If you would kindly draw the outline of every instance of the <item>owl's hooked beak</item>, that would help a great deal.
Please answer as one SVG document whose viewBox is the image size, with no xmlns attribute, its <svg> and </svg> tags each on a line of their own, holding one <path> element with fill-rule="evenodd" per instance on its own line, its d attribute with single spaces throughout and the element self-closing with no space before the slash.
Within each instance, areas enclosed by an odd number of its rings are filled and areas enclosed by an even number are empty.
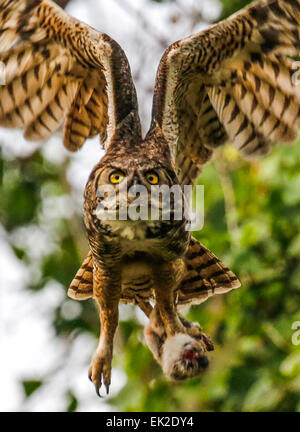
<svg viewBox="0 0 300 432">
<path fill-rule="evenodd" d="M 137 175 L 135 175 L 132 180 L 130 184 L 128 184 L 128 190 L 133 191 L 131 192 L 135 193 L 135 190 L 134 190 L 137 186 L 141 185 L 141 184 Z"/>
<path fill-rule="evenodd" d="M 136 174 L 129 185 L 128 183 L 128 203 L 131 204 L 138 198 L 140 193 L 139 186 L 143 186 L 142 185 L 137 175 Z M 140 203 L 137 204 L 140 205 Z"/>
</svg>

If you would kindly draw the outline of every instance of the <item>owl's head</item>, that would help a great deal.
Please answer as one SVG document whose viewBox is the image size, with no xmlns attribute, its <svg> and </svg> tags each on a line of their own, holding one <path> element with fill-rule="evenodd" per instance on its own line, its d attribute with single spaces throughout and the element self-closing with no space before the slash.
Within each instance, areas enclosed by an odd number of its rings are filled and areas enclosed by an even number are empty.
<svg viewBox="0 0 300 432">
<path fill-rule="evenodd" d="M 118 188 L 126 179 L 129 187 L 135 182 L 144 185 L 148 188 L 152 185 L 163 185 L 161 184 L 171 185 L 178 182 L 174 169 L 170 152 L 169 146 L 163 137 L 154 137 L 150 136 L 143 140 L 135 142 L 136 138 L 130 135 L 123 139 L 119 138 L 112 142 L 101 160 L 94 168 L 90 176 L 96 179 L 97 185 L 110 184 Z"/>
<path fill-rule="evenodd" d="M 110 220 L 172 220 L 172 218 L 162 216 L 163 212 L 174 214 L 174 202 L 180 201 L 173 198 L 175 192 L 169 193 L 170 189 L 175 187 L 176 196 L 181 196 L 183 202 L 182 190 L 168 155 L 164 154 L 160 151 L 156 153 L 149 148 L 147 153 L 147 150 L 142 144 L 139 150 L 124 152 L 124 148 L 120 151 L 108 152 L 100 162 L 94 169 L 90 177 L 87 189 L 93 200 L 93 206 L 97 208 L 96 215 L 101 221 Z M 151 217 L 153 210 L 160 214 L 155 218 Z"/>
<path fill-rule="evenodd" d="M 194 377 L 200 374 L 206 370 L 209 364 L 209 362 L 205 354 L 206 349 L 202 341 L 198 340 L 186 334 L 181 333 L 167 339 L 166 340 L 163 346 L 162 361 L 162 368 L 166 377 L 172 380 L 182 380 Z"/>
</svg>

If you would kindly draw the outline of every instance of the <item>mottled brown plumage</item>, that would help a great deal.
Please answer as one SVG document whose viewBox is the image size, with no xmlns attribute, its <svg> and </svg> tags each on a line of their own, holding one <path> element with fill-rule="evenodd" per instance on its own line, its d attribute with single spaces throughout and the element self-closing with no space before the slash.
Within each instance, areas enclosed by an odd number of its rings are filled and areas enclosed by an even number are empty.
<svg viewBox="0 0 300 432">
<path fill-rule="evenodd" d="M 126 220 L 110 221 L 99 217 L 99 206 L 104 203 L 98 192 L 99 186 L 109 183 L 112 175 L 127 179 L 127 186 L 114 185 L 119 198 L 132 186 L 144 185 L 150 195 L 149 173 L 157 177 L 159 185 L 167 186 L 193 184 L 215 148 L 229 139 L 242 155 L 249 158 L 265 155 L 274 142 L 289 142 L 295 140 L 300 122 L 300 89 L 292 82 L 293 66 L 291 58 L 299 52 L 300 0 L 261 0 L 230 18 L 204 31 L 177 42 L 170 46 L 163 56 L 159 66 L 154 94 L 152 123 L 146 138 L 142 138 L 136 95 L 127 58 L 118 44 L 108 36 L 71 17 L 49 0 L 0 0 L 0 60 L 5 64 L 6 84 L 0 88 L 0 125 L 12 128 L 23 128 L 25 137 L 30 140 L 45 140 L 64 124 L 63 143 L 71 151 L 78 150 L 88 138 L 99 134 L 106 153 L 91 173 L 85 191 L 85 221 L 90 247 L 90 252 L 69 288 L 69 295 L 76 299 L 94 298 L 100 308 L 101 336 L 89 373 L 98 393 L 102 382 L 109 388 L 114 333 L 118 323 L 118 306 L 120 302 L 137 304 L 151 318 L 145 339 L 167 376 L 180 379 L 197 374 L 204 368 L 204 352 L 209 351 L 209 342 L 198 327 L 191 325 L 179 316 L 177 310 L 182 305 L 199 304 L 213 294 L 226 292 L 240 285 L 234 274 L 185 230 L 187 220 L 143 221 Z M 179 345 L 176 356 L 169 356 L 175 344 Z M 156 301 L 153 311 L 150 299 Z"/>
<path fill-rule="evenodd" d="M 226 20 L 198 34 L 189 37 L 171 45 L 162 58 L 158 72 L 154 100 L 154 107 L 152 128 L 158 128 L 168 138 L 173 151 L 180 181 L 190 184 L 195 181 L 203 166 L 210 158 L 214 149 L 229 139 L 244 157 L 251 159 L 268 153 L 272 144 L 276 142 L 290 142 L 296 139 L 300 121 L 300 88 L 293 84 L 292 77 L 294 73 L 292 57 L 299 53 L 300 5 L 298 0 L 264 0 L 255 3 Z"/>
<path fill-rule="evenodd" d="M 216 256 L 196 240 L 192 236 L 187 250 L 184 256 L 184 260 L 186 267 L 184 275 L 179 285 L 175 288 L 174 292 L 176 299 L 177 310 L 191 304 L 200 304 L 215 294 L 222 294 L 234 288 L 238 288 L 240 285 L 235 276 Z M 153 277 L 144 267 L 143 269 L 145 274 L 141 274 L 140 278 L 129 279 L 129 281 L 123 280 L 120 303 L 129 303 L 140 304 L 140 302 L 146 300 L 155 300 L 154 284 Z M 93 297 L 93 256 L 90 251 L 77 273 L 68 290 L 68 295 L 72 298 L 78 300 L 84 300 Z M 125 272 L 130 274 L 130 268 L 127 267 Z M 135 268 L 136 262 L 133 267 Z"/>
</svg>

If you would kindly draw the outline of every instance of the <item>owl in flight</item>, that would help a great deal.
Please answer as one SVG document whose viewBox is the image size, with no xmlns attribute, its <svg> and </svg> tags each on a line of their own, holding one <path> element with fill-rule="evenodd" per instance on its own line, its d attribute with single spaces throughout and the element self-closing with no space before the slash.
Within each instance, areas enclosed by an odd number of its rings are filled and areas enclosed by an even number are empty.
<svg viewBox="0 0 300 432">
<path fill-rule="evenodd" d="M 34 141 L 44 141 L 63 125 L 63 144 L 71 151 L 78 151 L 88 138 L 99 135 L 106 154 L 92 170 L 85 189 L 84 216 L 90 250 L 68 291 L 70 297 L 80 300 L 93 297 L 99 306 L 101 325 L 100 340 L 89 370 L 89 375 L 98 393 L 102 383 L 109 389 L 114 335 L 118 322 L 118 303 L 135 303 L 151 318 L 145 330 L 145 341 L 169 378 L 182 379 L 196 375 L 207 367 L 208 361 L 205 353 L 213 349 L 212 343 L 197 324 L 188 322 L 178 312 L 181 306 L 201 303 L 214 294 L 221 294 L 240 286 L 238 279 L 218 258 L 192 237 L 186 227 L 187 219 L 151 220 L 112 220 L 98 216 L 104 197 L 97 190 L 108 184 L 119 199 L 128 206 L 132 203 L 129 188 L 143 186 L 149 196 L 152 186 L 193 185 L 216 148 L 229 140 L 245 158 L 250 159 L 266 155 L 274 142 L 293 142 L 300 124 L 300 89 L 293 80 L 293 59 L 300 49 L 300 0 L 261 0 L 211 28 L 172 44 L 163 55 L 158 70 L 154 94 L 151 126 L 146 136 L 142 137 L 136 94 L 127 58 L 120 46 L 108 36 L 71 17 L 50 0 L 0 0 L 0 59 L 5 69 L 5 85 L 0 87 L 0 125 L 9 128 L 23 128 L 25 138 Z M 108 201 L 106 210 L 120 210 Z"/>
</svg>

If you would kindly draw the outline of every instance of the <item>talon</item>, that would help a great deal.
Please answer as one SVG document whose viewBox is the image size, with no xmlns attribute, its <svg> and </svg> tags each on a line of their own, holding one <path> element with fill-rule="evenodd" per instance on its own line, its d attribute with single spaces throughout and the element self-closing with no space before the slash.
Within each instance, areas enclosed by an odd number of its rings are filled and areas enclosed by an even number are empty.
<svg viewBox="0 0 300 432">
<path fill-rule="evenodd" d="M 106 393 L 108 396 L 109 392 L 109 389 L 111 382 L 110 378 L 111 374 L 109 369 L 107 372 L 107 374 L 104 378 L 104 384 L 106 389 Z"/>
<path fill-rule="evenodd" d="M 101 386 L 98 387 L 95 383 L 95 388 L 97 396 L 100 398 L 102 398 L 101 394 L 100 393 L 100 388 Z"/>
<path fill-rule="evenodd" d="M 202 335 L 202 339 L 205 344 L 207 351 L 213 351 L 214 349 L 214 345 L 210 338 L 205 334 L 203 333 Z"/>
<path fill-rule="evenodd" d="M 100 391 L 102 383 L 104 383 L 106 389 L 106 393 L 109 393 L 110 380 L 111 374 L 111 353 L 103 352 L 97 352 L 94 356 L 89 369 L 89 375 L 88 373 L 89 378 L 93 383 L 95 387 L 96 393 L 100 398 L 101 396 Z"/>
<path fill-rule="evenodd" d="M 109 392 L 109 388 L 111 383 L 111 372 L 109 369 L 106 373 L 106 376 L 104 376 L 104 384 L 106 389 L 106 393 L 108 396 Z"/>
</svg>

